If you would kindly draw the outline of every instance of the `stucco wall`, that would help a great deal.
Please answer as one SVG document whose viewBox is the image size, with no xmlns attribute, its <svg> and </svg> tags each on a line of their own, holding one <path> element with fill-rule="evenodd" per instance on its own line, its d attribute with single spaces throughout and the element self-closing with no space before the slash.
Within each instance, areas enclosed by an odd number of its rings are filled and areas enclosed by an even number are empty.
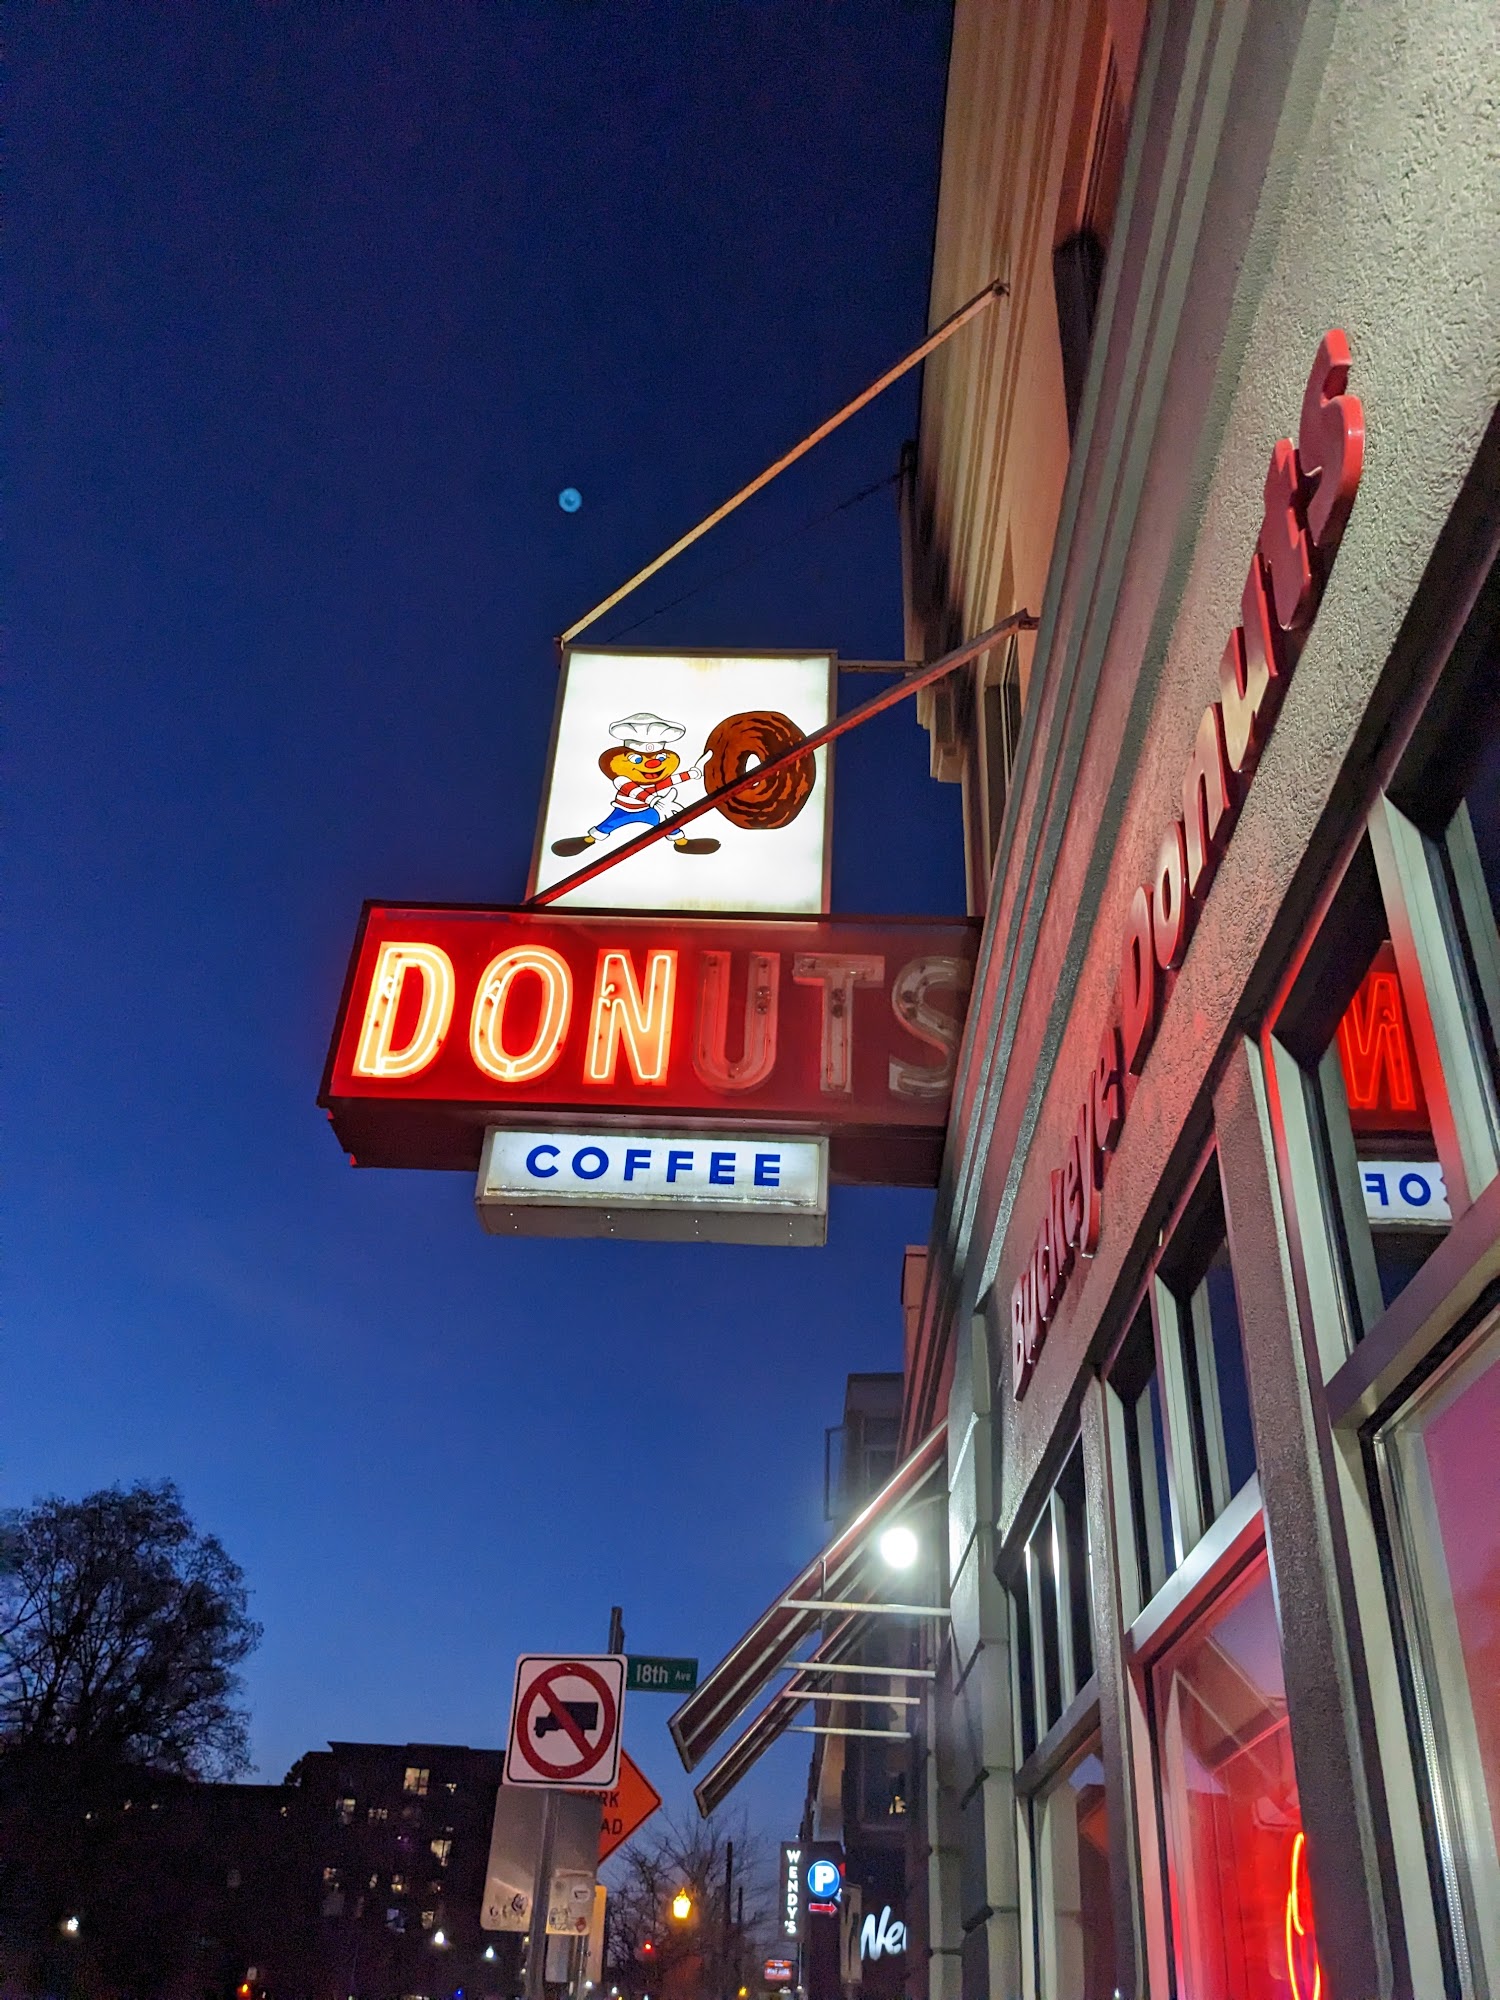
<svg viewBox="0 0 1500 2000">
<path fill-rule="evenodd" d="M 1207 1088 L 1216 1056 L 1286 953 L 1361 798 L 1366 720 L 1393 645 L 1500 393 L 1494 290 L 1500 266 L 1494 210 L 1500 58 L 1494 9 L 1468 0 L 1422 0 L 1422 4 L 1177 9 L 1154 23 L 1142 75 L 1157 114 L 1128 175 L 1129 241 L 1116 267 L 1107 336 L 1069 490 L 1039 645 L 1023 798 L 1012 832 L 1004 890 L 989 912 L 984 982 L 972 1011 L 929 1303 L 965 1339 L 970 1309 L 995 1277 L 993 1365 L 1008 1373 L 1004 1317 L 1113 1000 L 1125 908 L 1178 804 L 1181 780 L 1260 523 L 1265 466 L 1273 440 L 1294 430 L 1309 365 L 1327 326 L 1347 331 L 1367 423 L 1366 473 L 1315 628 L 1178 978 L 1107 1179 L 1100 1256 L 1073 1280 L 1021 1413 L 1002 1389 L 1001 1529 L 1038 1481 L 1089 1345 L 1118 1332 L 1104 1312 L 1150 1244 L 1162 1180 L 1207 1124 Z"/>
</svg>

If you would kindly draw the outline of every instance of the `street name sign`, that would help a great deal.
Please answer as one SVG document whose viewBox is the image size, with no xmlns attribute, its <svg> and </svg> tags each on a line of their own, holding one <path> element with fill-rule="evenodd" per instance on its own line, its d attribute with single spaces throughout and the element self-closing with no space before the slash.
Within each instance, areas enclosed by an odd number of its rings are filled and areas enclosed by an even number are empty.
<svg viewBox="0 0 1500 2000">
<path fill-rule="evenodd" d="M 627 1656 L 627 1691 L 690 1692 L 696 1688 L 698 1676 L 698 1659 Z"/>
<path fill-rule="evenodd" d="M 503 1777 L 506 1785 L 553 1787 L 579 1791 L 608 1791 L 616 1785 L 619 1776 L 626 1659 L 622 1656 L 521 1656 L 517 1663 L 510 1727 Z"/>
<path fill-rule="evenodd" d="M 618 1784 L 602 1797 L 598 1857 L 600 1864 L 631 1836 L 662 1804 L 661 1796 L 628 1755 L 622 1751 Z"/>
</svg>

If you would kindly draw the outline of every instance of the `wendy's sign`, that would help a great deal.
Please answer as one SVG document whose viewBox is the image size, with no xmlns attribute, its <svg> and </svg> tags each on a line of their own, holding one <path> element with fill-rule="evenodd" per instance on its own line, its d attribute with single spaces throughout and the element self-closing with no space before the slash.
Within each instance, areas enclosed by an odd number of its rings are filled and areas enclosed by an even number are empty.
<svg viewBox="0 0 1500 2000">
<path fill-rule="evenodd" d="M 475 1170 L 488 1127 L 622 1127 L 828 1135 L 834 1180 L 919 1185 L 935 1183 L 976 940 L 974 925 L 962 920 L 734 918 L 368 903 L 362 917 L 319 1099 L 355 1165 Z"/>
<path fill-rule="evenodd" d="M 1011 1298 L 1014 1397 L 1023 1397 L 1077 1259 L 1093 1255 L 1098 1241 L 1106 1159 L 1119 1143 L 1133 1079 L 1143 1071 L 1172 979 L 1186 957 L 1195 921 L 1234 825 L 1314 617 L 1358 487 L 1363 464 L 1364 420 L 1360 400 L 1346 391 L 1351 362 L 1347 336 L 1335 329 L 1323 339 L 1305 390 L 1296 445 L 1283 438 L 1273 448 L 1264 486 L 1265 514 L 1241 592 L 1241 621 L 1230 634 L 1218 666 L 1218 698 L 1205 709 L 1182 782 L 1179 814 L 1165 828 L 1154 870 L 1133 892 L 1126 916 L 1115 1016 L 1106 1024 L 1066 1153 L 1049 1177 L 1048 1205 Z"/>
</svg>

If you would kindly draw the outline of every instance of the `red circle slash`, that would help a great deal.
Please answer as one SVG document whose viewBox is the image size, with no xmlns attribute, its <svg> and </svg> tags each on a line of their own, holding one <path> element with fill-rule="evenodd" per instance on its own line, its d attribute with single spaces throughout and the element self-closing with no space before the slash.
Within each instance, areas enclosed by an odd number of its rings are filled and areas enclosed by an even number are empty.
<svg viewBox="0 0 1500 2000">
<path fill-rule="evenodd" d="M 596 1671 L 580 1662 L 560 1662 L 541 1672 L 526 1690 L 516 1734 L 517 1746 L 532 1767 L 559 1781 L 576 1778 L 602 1759 L 615 1734 L 615 1699 L 607 1683 Z M 558 1681 L 570 1678 L 582 1679 L 600 1698 L 601 1732 L 598 1745 L 591 1745 L 555 1690 Z M 538 1702 L 543 1702 L 578 1754 L 577 1761 L 562 1764 L 543 1754 L 531 1738 L 532 1718 Z"/>
</svg>

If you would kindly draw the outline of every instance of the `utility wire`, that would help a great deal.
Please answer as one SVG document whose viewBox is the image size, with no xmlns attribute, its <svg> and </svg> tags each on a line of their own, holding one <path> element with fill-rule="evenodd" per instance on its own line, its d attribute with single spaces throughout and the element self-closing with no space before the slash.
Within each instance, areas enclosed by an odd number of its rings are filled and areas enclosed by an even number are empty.
<svg viewBox="0 0 1500 2000">
<path fill-rule="evenodd" d="M 834 506 L 773 538 L 740 560 L 727 566 L 601 640 L 602 645 L 612 645 L 656 618 L 688 601 L 721 582 L 753 566 L 769 554 L 895 483 L 900 476 L 899 469 L 860 489 Z"/>
</svg>

